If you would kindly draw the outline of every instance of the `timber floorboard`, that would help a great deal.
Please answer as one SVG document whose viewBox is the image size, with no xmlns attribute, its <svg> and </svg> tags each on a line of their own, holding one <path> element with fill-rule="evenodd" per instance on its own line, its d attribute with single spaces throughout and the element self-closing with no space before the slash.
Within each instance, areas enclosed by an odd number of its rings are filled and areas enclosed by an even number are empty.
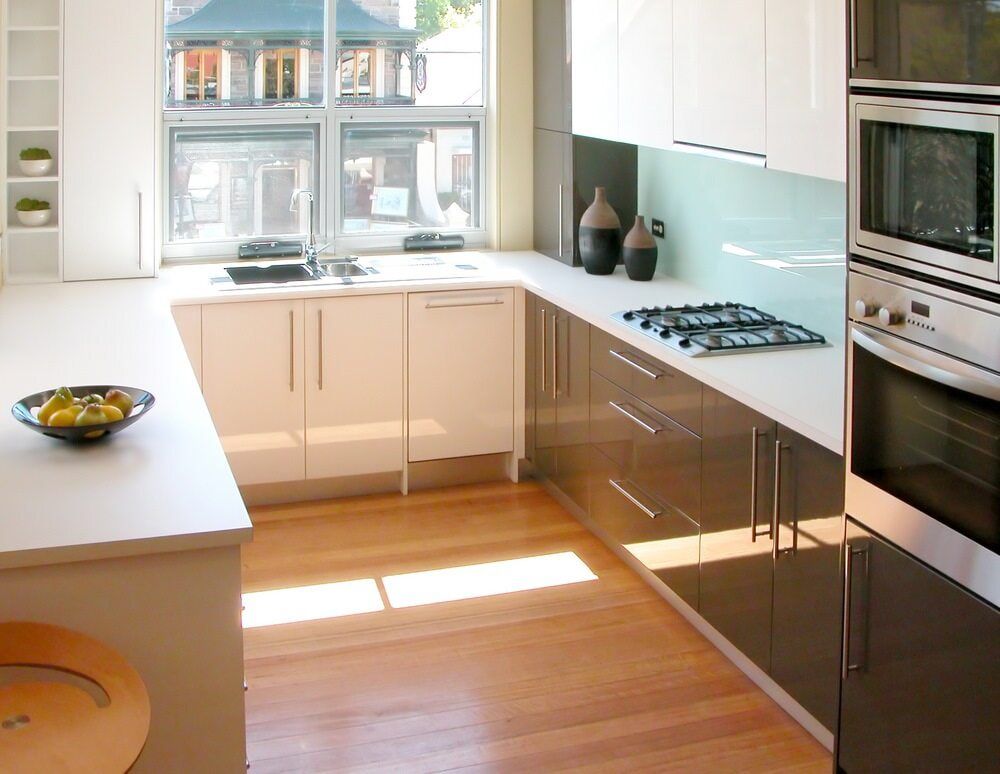
<svg viewBox="0 0 1000 774">
<path fill-rule="evenodd" d="M 252 772 L 669 772 L 830 772 L 830 755 L 623 563 L 534 482 L 482 484 L 414 493 L 251 508 L 256 536 L 243 550 L 244 592 L 374 578 L 385 602 L 384 576 L 572 551 L 598 576 L 598 580 L 478 598 L 295 623 L 245 630 L 248 753 Z"/>
</svg>

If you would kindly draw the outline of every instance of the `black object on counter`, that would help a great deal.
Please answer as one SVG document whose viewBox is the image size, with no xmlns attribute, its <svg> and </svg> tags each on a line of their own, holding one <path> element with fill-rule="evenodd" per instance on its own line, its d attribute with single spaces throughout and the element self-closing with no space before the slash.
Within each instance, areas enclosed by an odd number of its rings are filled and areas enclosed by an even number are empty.
<svg viewBox="0 0 1000 774">
<path fill-rule="evenodd" d="M 303 249 L 302 243 L 293 241 L 260 241 L 247 243 L 240 245 L 238 255 L 240 259 L 265 259 L 301 256 Z"/>
<path fill-rule="evenodd" d="M 439 233 L 424 233 L 404 238 L 404 251 L 429 251 L 462 249 L 465 245 L 464 237 L 460 234 L 450 235 L 443 235 Z"/>
<path fill-rule="evenodd" d="M 69 387 L 74 396 L 81 397 L 94 394 L 105 395 L 110 389 L 116 389 L 129 394 L 135 403 L 130 415 L 116 422 L 83 426 L 53 427 L 41 424 L 31 410 L 42 406 L 55 395 L 56 390 L 49 390 L 27 396 L 13 406 L 11 410 L 14 417 L 23 425 L 46 436 L 72 442 L 80 442 L 96 440 L 120 432 L 136 422 L 148 413 L 155 403 L 155 397 L 146 390 L 114 385 L 88 385 Z"/>
<path fill-rule="evenodd" d="M 658 248 L 655 240 L 646 227 L 643 216 L 637 214 L 635 224 L 624 240 L 623 251 L 623 258 L 627 273 L 630 279 L 638 281 L 648 281 L 652 279 L 656 268 L 658 255 Z"/>
</svg>

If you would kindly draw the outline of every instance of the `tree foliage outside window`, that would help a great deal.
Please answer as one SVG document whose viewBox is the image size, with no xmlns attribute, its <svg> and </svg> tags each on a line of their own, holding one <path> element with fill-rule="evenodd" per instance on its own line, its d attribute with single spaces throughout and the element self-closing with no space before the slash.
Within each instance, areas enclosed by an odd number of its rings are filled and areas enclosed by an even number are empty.
<svg viewBox="0 0 1000 774">
<path fill-rule="evenodd" d="M 423 41 L 436 35 L 445 29 L 458 26 L 469 17 L 480 4 L 482 0 L 417 0 L 416 11 L 417 28 L 422 32 L 419 41 Z"/>
</svg>

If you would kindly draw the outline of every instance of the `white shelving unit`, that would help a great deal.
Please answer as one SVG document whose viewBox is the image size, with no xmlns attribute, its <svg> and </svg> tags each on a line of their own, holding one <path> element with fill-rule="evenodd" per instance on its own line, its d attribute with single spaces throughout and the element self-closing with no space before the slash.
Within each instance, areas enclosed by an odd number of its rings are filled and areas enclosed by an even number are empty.
<svg viewBox="0 0 1000 774">
<path fill-rule="evenodd" d="M 0 226 L 3 232 L 3 281 L 12 284 L 59 282 L 62 277 L 62 236 L 60 222 L 61 198 L 62 114 L 63 0 L 1 0 L 0 33 L 3 37 L 3 56 L 0 62 L 0 97 L 4 108 L 0 113 L 0 149 L 2 189 L 0 193 Z M 19 224 L 14 206 L 23 196 L 50 201 L 52 213 L 51 223 L 42 227 L 24 227 Z M 25 177 L 18 166 L 19 152 L 28 146 L 48 149 L 54 158 L 53 173 L 43 177 Z"/>
</svg>

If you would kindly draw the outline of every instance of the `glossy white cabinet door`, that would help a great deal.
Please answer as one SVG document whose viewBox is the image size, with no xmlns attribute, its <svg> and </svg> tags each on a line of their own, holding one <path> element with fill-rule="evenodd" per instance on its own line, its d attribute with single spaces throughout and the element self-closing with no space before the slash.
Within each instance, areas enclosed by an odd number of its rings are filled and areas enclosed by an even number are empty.
<svg viewBox="0 0 1000 774">
<path fill-rule="evenodd" d="M 674 0 L 673 29 L 674 140 L 680 142 L 761 155 L 765 154 L 765 0 Z"/>
<path fill-rule="evenodd" d="M 404 340 L 403 295 L 395 294 L 309 300 L 305 302 L 306 478 L 315 479 L 398 471 L 403 467 L 403 398 Z"/>
<path fill-rule="evenodd" d="M 672 12 L 673 0 L 618 0 L 619 100 L 619 139 L 625 142 L 655 148 L 669 148 L 673 141 L 672 90 Z"/>
<path fill-rule="evenodd" d="M 202 315 L 203 393 L 238 484 L 243 485 L 303 480 L 305 474 L 304 304 L 301 300 L 227 303 L 204 305 Z"/>
<path fill-rule="evenodd" d="M 767 166 L 779 170 L 842 181 L 846 180 L 846 86 L 847 80 L 845 15 L 846 0 L 766 0 L 767 80 Z"/>
<path fill-rule="evenodd" d="M 411 462 L 507 452 L 514 450 L 514 297 L 513 289 L 502 289 L 410 294 L 408 300 L 408 354 L 409 458 Z"/>
<path fill-rule="evenodd" d="M 571 11 L 572 83 L 572 125 L 574 134 L 614 140 L 618 138 L 618 0 L 573 0 Z"/>
<path fill-rule="evenodd" d="M 63 86 L 63 151 L 61 155 L 63 198 L 61 216 L 64 242 L 64 280 L 148 277 L 155 273 L 154 219 L 156 138 L 157 106 L 157 3 L 146 0 L 103 0 L 99 3 L 76 0 L 65 3 Z"/>
</svg>

